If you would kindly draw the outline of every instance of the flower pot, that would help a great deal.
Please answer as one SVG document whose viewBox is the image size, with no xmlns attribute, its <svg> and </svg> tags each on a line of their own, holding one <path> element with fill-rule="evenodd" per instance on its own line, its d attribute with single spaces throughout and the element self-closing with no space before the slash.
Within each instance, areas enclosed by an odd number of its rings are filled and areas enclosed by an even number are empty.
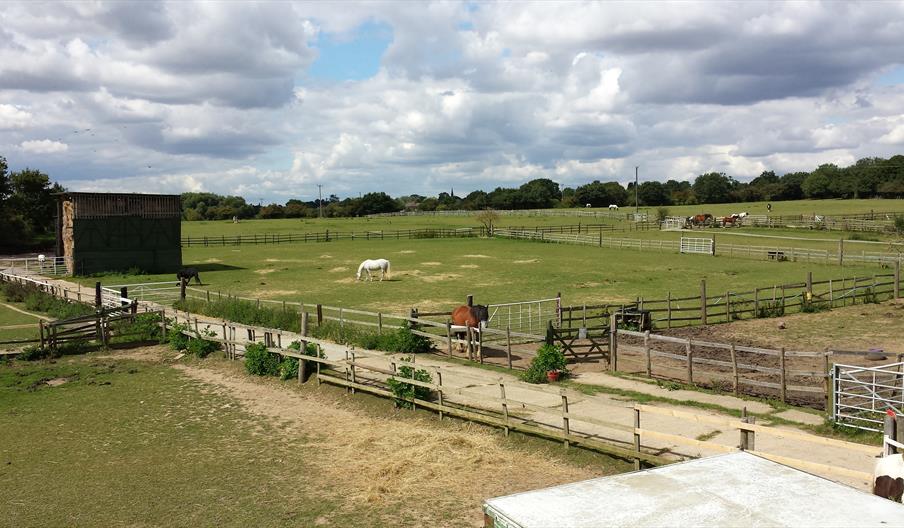
<svg viewBox="0 0 904 528">
<path fill-rule="evenodd" d="M 549 382 L 555 382 L 559 380 L 559 375 L 560 375 L 559 371 L 555 370 L 550 370 L 552 371 L 547 371 L 547 378 Z"/>
</svg>

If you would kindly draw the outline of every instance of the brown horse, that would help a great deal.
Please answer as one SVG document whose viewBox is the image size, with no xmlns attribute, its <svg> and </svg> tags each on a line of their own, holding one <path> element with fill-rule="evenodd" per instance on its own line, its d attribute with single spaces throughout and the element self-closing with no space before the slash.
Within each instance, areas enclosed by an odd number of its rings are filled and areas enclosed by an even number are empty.
<svg viewBox="0 0 904 528">
<path fill-rule="evenodd" d="M 481 322 L 486 322 L 489 318 L 488 306 L 480 305 L 469 306 L 463 305 L 454 309 L 451 314 L 451 324 L 455 326 L 475 328 L 479 328 Z M 457 331 L 455 334 L 457 339 L 464 339 L 466 332 Z M 459 349 L 463 348 L 460 343 Z"/>
</svg>

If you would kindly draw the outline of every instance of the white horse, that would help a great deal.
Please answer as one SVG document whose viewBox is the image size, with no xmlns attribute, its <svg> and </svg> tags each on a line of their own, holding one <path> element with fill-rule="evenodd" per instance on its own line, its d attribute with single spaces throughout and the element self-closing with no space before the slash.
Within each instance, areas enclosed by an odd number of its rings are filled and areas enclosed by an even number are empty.
<svg viewBox="0 0 904 528">
<path fill-rule="evenodd" d="M 371 260 L 369 259 L 362 262 L 358 268 L 356 276 L 356 281 L 361 279 L 362 275 L 362 271 L 366 271 L 369 280 L 373 281 L 372 271 L 380 270 L 381 274 L 380 279 L 382 281 L 385 275 L 388 279 L 390 272 L 390 262 L 385 259 L 381 259 Z"/>
<path fill-rule="evenodd" d="M 615 210 L 615 211 L 619 210 L 619 206 L 615 204 L 610 204 L 608 207 L 609 210 Z"/>
</svg>

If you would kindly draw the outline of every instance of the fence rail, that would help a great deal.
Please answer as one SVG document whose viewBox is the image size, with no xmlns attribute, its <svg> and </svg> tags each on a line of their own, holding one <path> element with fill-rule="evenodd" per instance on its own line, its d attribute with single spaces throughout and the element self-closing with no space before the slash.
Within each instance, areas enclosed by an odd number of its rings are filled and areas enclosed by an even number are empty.
<svg viewBox="0 0 904 528">
<path fill-rule="evenodd" d="M 43 275 L 52 276 L 61 276 L 69 274 L 67 263 L 72 259 L 67 257 L 47 257 L 43 260 L 36 257 L 30 257 L 26 258 L 0 258 L 0 269 L 21 269 L 27 272 L 39 273 Z"/>
</svg>

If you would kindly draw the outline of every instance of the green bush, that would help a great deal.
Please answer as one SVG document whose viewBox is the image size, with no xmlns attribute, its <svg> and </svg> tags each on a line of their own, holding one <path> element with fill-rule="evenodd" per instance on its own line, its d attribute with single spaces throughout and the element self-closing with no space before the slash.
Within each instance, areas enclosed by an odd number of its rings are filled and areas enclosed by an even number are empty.
<svg viewBox="0 0 904 528">
<path fill-rule="evenodd" d="M 430 398 L 432 392 L 429 388 L 411 384 L 399 380 L 409 379 L 426 383 L 433 383 L 432 376 L 425 370 L 419 369 L 407 365 L 398 367 L 397 374 L 388 379 L 387 383 L 395 398 L 395 406 L 402 408 L 412 408 L 412 399 L 426 400 Z M 402 357 L 402 361 L 411 361 L 412 357 Z"/>
<path fill-rule="evenodd" d="M 246 371 L 250 374 L 261 376 L 276 376 L 280 375 L 280 359 L 276 354 L 270 353 L 264 345 L 260 343 L 254 343 L 246 345 L 245 352 L 245 365 Z"/>
<path fill-rule="evenodd" d="M 220 345 L 218 342 L 207 340 L 199 336 L 200 337 L 190 338 L 187 345 L 187 353 L 195 356 L 199 358 L 203 358 L 212 353 L 220 349 Z"/>
<path fill-rule="evenodd" d="M 148 341 L 160 342 L 162 334 L 160 325 L 161 317 L 160 313 L 142 313 L 135 316 L 132 320 L 126 319 L 122 319 L 113 323 L 112 327 L 114 338 L 117 342 L 150 342 Z"/>
<path fill-rule="evenodd" d="M 527 371 L 523 372 L 520 377 L 524 381 L 531 383 L 545 383 L 548 381 L 547 376 L 547 372 L 555 370 L 560 372 L 560 378 L 567 375 L 567 361 L 561 350 L 556 346 L 548 344 L 544 344 L 538 350 Z"/>
<path fill-rule="evenodd" d="M 873 289 L 868 287 L 864 290 L 863 294 L 859 299 L 861 304 L 877 304 L 880 302 L 877 295 Z M 855 301 L 857 298 L 855 296 Z"/>
<path fill-rule="evenodd" d="M 169 319 L 167 325 L 168 327 L 168 341 L 171 348 L 176 351 L 187 349 L 189 337 L 182 332 L 187 330 L 187 324 L 176 323 Z"/>
<path fill-rule="evenodd" d="M 284 380 L 292 379 L 298 377 L 299 365 L 299 360 L 292 357 L 283 357 L 278 366 L 279 374 L 280 378 Z"/>
<path fill-rule="evenodd" d="M 282 379 L 290 379 L 298 376 L 299 363 L 297 358 L 285 357 L 280 364 L 280 375 Z M 298 351 L 303 355 L 318 358 L 325 358 L 325 355 L 318 345 L 311 343 L 307 343 L 306 347 L 302 351 L 300 341 L 294 341 L 286 348 Z M 310 373 L 310 364 L 309 371 Z"/>
<path fill-rule="evenodd" d="M 31 345 L 26 347 L 17 355 L 17 359 L 25 361 L 33 361 L 43 359 L 49 357 L 49 349 L 42 348 L 38 345 Z"/>
<path fill-rule="evenodd" d="M 413 333 L 405 324 L 394 330 L 386 330 L 382 334 L 359 326 L 350 324 L 340 325 L 336 322 L 328 321 L 322 325 L 311 330 L 311 336 L 336 342 L 342 344 L 354 345 L 360 348 L 364 349 L 406 353 L 421 353 L 430 351 L 433 347 L 430 339 Z"/>
<path fill-rule="evenodd" d="M 3 294 L 7 301 L 12 302 L 23 302 L 30 291 L 31 290 L 24 285 L 10 282 L 11 283 L 5 283 L 3 287 Z"/>
<path fill-rule="evenodd" d="M 757 318 L 767 318 L 783 316 L 785 309 L 783 301 L 779 300 L 774 301 L 764 301 L 760 303 L 757 313 Z"/>
<path fill-rule="evenodd" d="M 807 300 L 805 296 L 803 296 L 801 302 L 800 311 L 803 313 L 816 313 L 826 311 L 830 309 L 829 303 L 827 301 L 817 300 Z"/>
</svg>

